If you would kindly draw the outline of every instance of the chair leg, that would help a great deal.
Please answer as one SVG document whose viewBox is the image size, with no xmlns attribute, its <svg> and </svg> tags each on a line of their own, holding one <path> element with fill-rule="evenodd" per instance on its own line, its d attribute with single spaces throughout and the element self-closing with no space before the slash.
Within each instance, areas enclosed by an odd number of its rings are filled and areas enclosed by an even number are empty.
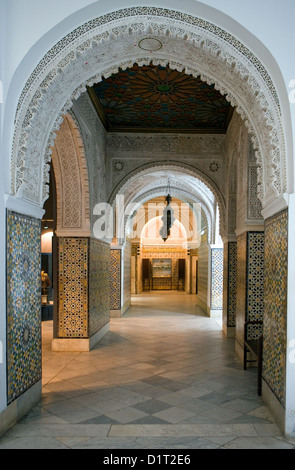
<svg viewBox="0 0 295 470">
<path fill-rule="evenodd" d="M 258 359 L 257 357 L 258 363 L 258 395 L 261 396 L 262 392 L 262 337 L 260 337 L 258 343 Z"/>
<path fill-rule="evenodd" d="M 245 345 L 244 346 L 244 358 L 243 365 L 245 371 L 247 367 L 247 349 Z"/>
</svg>

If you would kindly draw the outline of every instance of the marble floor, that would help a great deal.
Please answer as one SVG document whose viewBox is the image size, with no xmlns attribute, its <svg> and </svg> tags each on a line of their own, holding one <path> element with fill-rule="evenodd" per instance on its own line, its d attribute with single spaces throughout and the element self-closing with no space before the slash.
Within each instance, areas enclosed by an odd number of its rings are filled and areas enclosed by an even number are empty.
<svg viewBox="0 0 295 470">
<path fill-rule="evenodd" d="M 42 448 L 57 449 L 272 449 L 295 449 L 295 439 L 284 437 L 256 390 L 256 368 L 245 371 L 235 355 L 233 340 L 224 336 L 217 321 L 204 315 L 197 305 L 197 296 L 181 293 L 170 293 L 156 292 L 134 296 L 131 307 L 122 319 L 112 319 L 110 331 L 91 352 L 60 353 L 51 351 L 52 322 L 43 322 L 43 389 L 42 400 L 23 418 L 0 439 L 0 449 Z"/>
</svg>

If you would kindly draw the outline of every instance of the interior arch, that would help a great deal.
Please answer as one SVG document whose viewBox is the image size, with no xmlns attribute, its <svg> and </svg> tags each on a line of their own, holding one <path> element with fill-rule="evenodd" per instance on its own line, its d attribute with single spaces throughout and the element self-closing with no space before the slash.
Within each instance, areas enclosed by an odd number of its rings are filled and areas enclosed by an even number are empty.
<svg viewBox="0 0 295 470">
<path fill-rule="evenodd" d="M 16 125 L 11 165 L 13 194 L 22 195 L 33 202 L 42 204 L 48 195 L 47 180 L 48 164 L 55 134 L 72 102 L 89 86 L 107 76 L 136 62 L 140 65 L 150 63 L 167 65 L 171 67 L 202 78 L 206 83 L 213 84 L 228 99 L 242 117 L 252 135 L 259 168 L 258 173 L 259 195 L 264 207 L 287 191 L 285 143 L 280 104 L 276 88 L 268 72 L 257 57 L 243 44 L 220 28 L 205 21 L 173 10 L 133 8 L 114 12 L 77 28 L 74 35 L 67 36 L 54 47 L 39 64 L 27 82 L 19 101 L 16 117 Z M 148 52 L 140 43 L 146 36 L 153 45 Z M 34 183 L 41 178 L 43 182 L 41 186 Z M 37 139 L 41 131 L 46 138 Z M 29 175 L 34 166 L 34 175 Z M 161 47 L 155 47 L 160 41 Z"/>
</svg>

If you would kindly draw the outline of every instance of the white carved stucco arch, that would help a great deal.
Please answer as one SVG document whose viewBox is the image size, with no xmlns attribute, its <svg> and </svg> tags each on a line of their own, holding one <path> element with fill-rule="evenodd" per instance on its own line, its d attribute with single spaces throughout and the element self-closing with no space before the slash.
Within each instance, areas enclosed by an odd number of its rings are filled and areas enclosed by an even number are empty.
<svg viewBox="0 0 295 470">
<path fill-rule="evenodd" d="M 272 79 L 260 60 L 239 40 L 212 23 L 184 13 L 156 7 L 134 7 L 113 12 L 81 25 L 56 44 L 42 59 L 29 78 L 21 94 L 17 109 L 11 163 L 11 193 L 42 205 L 48 196 L 48 177 L 50 157 L 50 148 L 54 145 L 55 134 L 73 101 L 91 85 L 117 71 L 132 66 L 135 62 L 141 65 L 150 63 L 168 65 L 172 68 L 197 76 L 220 91 L 238 111 L 252 136 L 258 164 L 258 193 L 264 207 L 287 191 L 285 141 L 279 99 Z M 140 47 L 143 39 L 147 39 L 151 49 Z"/>
<path fill-rule="evenodd" d="M 215 206 L 217 201 L 220 213 L 219 228 L 219 232 L 222 237 L 225 235 L 225 205 L 223 195 L 217 186 L 205 175 L 201 171 L 196 169 L 185 163 L 169 161 L 165 162 L 155 162 L 143 165 L 126 175 L 114 189 L 108 202 L 112 205 L 114 217 L 116 213 L 116 201 L 117 196 L 124 196 L 124 211 L 131 204 L 136 204 L 141 205 L 155 197 L 166 195 L 167 187 L 167 177 L 171 182 L 171 193 L 172 197 L 177 197 L 192 205 L 195 203 L 201 204 L 204 217 L 208 230 L 208 235 L 213 244 L 215 233 Z M 125 233 L 128 215 L 121 222 L 121 233 Z"/>
<path fill-rule="evenodd" d="M 114 189 L 110 197 L 109 202 L 114 208 L 116 203 L 116 195 L 124 195 L 125 208 L 130 203 L 134 202 L 142 204 L 153 197 L 164 195 L 167 188 L 166 184 L 162 189 L 159 185 L 159 182 L 148 184 L 147 177 L 156 173 L 163 172 L 166 174 L 172 173 L 179 177 L 176 187 L 171 186 L 172 194 L 182 196 L 189 204 L 198 203 L 202 204 L 207 221 L 208 231 L 214 239 L 215 216 L 213 207 L 216 199 L 220 213 L 220 223 L 219 232 L 222 237 L 225 235 L 225 204 L 223 195 L 217 186 L 207 175 L 186 163 L 174 161 L 161 161 L 143 165 L 126 175 Z M 187 176 L 195 179 L 195 189 L 184 181 Z M 142 179 L 143 185 L 141 183 Z"/>
<path fill-rule="evenodd" d="M 56 188 L 56 210 L 57 214 L 56 227 L 56 234 L 59 236 L 69 236 L 80 235 L 89 236 L 90 232 L 89 188 L 87 166 L 83 143 L 78 127 L 72 116 L 68 114 L 65 118 L 58 132 L 54 147 L 52 149 L 52 163 L 54 172 Z"/>
<path fill-rule="evenodd" d="M 201 208 L 202 217 L 205 222 L 208 235 L 209 243 L 214 244 L 215 226 L 215 218 L 212 212 L 212 208 L 209 208 L 207 204 L 205 204 L 203 200 L 182 189 L 176 188 L 171 188 L 175 196 L 174 197 L 184 202 L 189 206 L 191 211 L 193 203 L 200 204 Z M 148 191 L 143 194 L 138 198 L 133 201 L 136 204 L 144 204 L 154 198 L 158 197 L 163 196 L 163 201 L 166 194 L 166 187 L 160 187 Z M 184 217 L 188 226 L 193 230 L 193 228 L 188 220 Z M 128 221 L 126 219 L 125 224 L 127 225 Z"/>
</svg>

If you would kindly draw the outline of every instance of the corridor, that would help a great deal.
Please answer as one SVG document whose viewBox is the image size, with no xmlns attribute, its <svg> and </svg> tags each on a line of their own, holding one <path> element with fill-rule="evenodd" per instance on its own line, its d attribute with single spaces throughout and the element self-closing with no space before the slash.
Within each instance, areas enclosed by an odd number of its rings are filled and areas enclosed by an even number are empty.
<svg viewBox="0 0 295 470">
<path fill-rule="evenodd" d="M 204 449 L 277 448 L 284 449 L 295 448 L 295 439 L 285 439 L 256 391 L 256 367 L 244 372 L 240 362 L 235 356 L 233 340 L 225 338 L 216 320 L 205 316 L 197 306 L 197 296 L 183 293 L 166 293 L 162 291 L 133 296 L 131 307 L 123 318 L 111 320 L 111 330 L 92 351 L 71 353 L 52 352 L 50 348 L 52 336 L 52 322 L 43 322 L 43 388 L 42 401 L 25 417 L 0 439 L 0 448 L 21 448 L 146 449 L 187 449 L 200 448 Z"/>
</svg>

